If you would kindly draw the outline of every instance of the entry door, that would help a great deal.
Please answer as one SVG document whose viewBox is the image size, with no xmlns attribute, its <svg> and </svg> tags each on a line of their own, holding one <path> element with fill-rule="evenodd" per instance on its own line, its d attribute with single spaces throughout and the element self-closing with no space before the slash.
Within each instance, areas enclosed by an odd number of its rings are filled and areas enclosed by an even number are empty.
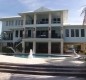
<svg viewBox="0 0 86 80">
<path fill-rule="evenodd" d="M 28 30 L 28 37 L 31 37 L 31 30 Z"/>
</svg>

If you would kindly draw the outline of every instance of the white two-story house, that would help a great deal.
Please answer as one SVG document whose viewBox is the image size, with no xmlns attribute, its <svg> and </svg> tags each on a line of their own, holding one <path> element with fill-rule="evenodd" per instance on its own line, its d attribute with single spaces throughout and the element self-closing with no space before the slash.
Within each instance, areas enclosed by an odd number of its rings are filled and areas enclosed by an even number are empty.
<svg viewBox="0 0 86 80">
<path fill-rule="evenodd" d="M 86 26 L 78 25 L 65 25 L 66 22 L 67 24 L 68 16 L 68 10 L 55 10 L 55 11 L 42 7 L 32 12 L 28 12 L 18 13 L 19 16 L 13 17 L 0 18 L 0 21 L 2 21 L 2 45 L 5 46 L 10 46 L 14 47 L 15 45 L 20 46 L 18 45 L 22 46 L 22 53 L 29 53 L 30 49 L 33 49 L 34 53 L 40 53 L 55 54 L 64 54 L 68 48 L 72 45 L 76 48 L 81 50 L 85 50 L 86 36 Z"/>
</svg>

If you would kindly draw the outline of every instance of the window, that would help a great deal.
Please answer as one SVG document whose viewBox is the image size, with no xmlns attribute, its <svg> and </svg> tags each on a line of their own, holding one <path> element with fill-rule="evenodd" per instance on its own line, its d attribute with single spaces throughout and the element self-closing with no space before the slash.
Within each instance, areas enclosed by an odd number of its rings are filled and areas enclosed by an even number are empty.
<svg viewBox="0 0 86 80">
<path fill-rule="evenodd" d="M 75 36 L 78 37 L 79 37 L 79 29 L 75 29 Z"/>
<path fill-rule="evenodd" d="M 16 29 L 15 37 L 18 37 L 18 31 Z"/>
<path fill-rule="evenodd" d="M 65 32 L 65 36 L 68 37 L 69 37 L 69 29 L 66 29 Z"/>
<path fill-rule="evenodd" d="M 61 19 L 59 18 L 53 18 L 53 23 L 61 23 Z"/>
<path fill-rule="evenodd" d="M 74 37 L 74 29 L 71 29 L 71 37 Z"/>
<path fill-rule="evenodd" d="M 41 23 L 44 24 L 48 23 L 48 19 L 47 18 L 43 18 L 45 19 L 42 19 Z"/>
<path fill-rule="evenodd" d="M 31 30 L 28 30 L 28 37 L 31 37 Z"/>
<path fill-rule="evenodd" d="M 20 19 L 19 21 L 18 19 L 18 25 L 22 24 L 21 23 Z"/>
<path fill-rule="evenodd" d="M 16 19 L 15 23 L 16 27 L 18 25 L 18 21 Z"/>
<path fill-rule="evenodd" d="M 16 20 L 15 23 L 16 27 L 18 25 L 23 25 L 23 20 Z"/>
<path fill-rule="evenodd" d="M 13 21 L 9 21 L 9 26 L 13 26 L 14 21 L 13 23 Z"/>
<path fill-rule="evenodd" d="M 57 18 L 58 23 L 62 22 L 61 21 L 61 19 L 59 18 Z"/>
<path fill-rule="evenodd" d="M 23 37 L 23 32 L 24 31 L 20 30 L 20 37 Z"/>
<path fill-rule="evenodd" d="M 6 26 L 8 26 L 9 22 L 7 20 L 6 22 Z"/>
<path fill-rule="evenodd" d="M 23 25 L 23 20 L 21 20 L 20 23 L 20 25 Z"/>
<path fill-rule="evenodd" d="M 85 37 L 85 33 L 84 29 L 81 29 L 81 37 Z"/>
</svg>

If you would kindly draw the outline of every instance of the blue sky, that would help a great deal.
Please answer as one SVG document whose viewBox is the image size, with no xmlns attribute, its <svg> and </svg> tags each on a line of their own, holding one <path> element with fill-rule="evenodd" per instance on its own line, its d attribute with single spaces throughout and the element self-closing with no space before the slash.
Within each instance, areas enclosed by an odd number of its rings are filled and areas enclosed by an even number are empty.
<svg viewBox="0 0 86 80">
<path fill-rule="evenodd" d="M 68 9 L 69 10 L 68 19 L 69 17 L 68 22 L 71 24 L 79 24 L 77 23 L 81 24 L 82 22 L 82 20 L 83 16 L 80 16 L 81 12 L 81 10 L 86 4 L 86 0 L 0 0 L 0 19 L 2 17 L 17 16 L 18 14 L 18 13 L 26 11 L 33 11 L 38 8 L 43 6 L 50 9 L 56 10 L 57 8 L 57 10 L 62 9 Z M 1 31 L 1 21 L 0 23 L 0 33 Z"/>
</svg>

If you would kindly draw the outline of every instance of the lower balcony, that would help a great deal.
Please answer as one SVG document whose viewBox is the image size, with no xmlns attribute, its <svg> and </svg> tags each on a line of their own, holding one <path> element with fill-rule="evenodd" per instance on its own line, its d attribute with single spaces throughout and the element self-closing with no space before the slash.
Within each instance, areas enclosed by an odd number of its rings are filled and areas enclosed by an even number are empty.
<svg viewBox="0 0 86 80">
<path fill-rule="evenodd" d="M 2 40 L 13 40 L 13 38 L 7 38 L 3 37 Z"/>
</svg>

